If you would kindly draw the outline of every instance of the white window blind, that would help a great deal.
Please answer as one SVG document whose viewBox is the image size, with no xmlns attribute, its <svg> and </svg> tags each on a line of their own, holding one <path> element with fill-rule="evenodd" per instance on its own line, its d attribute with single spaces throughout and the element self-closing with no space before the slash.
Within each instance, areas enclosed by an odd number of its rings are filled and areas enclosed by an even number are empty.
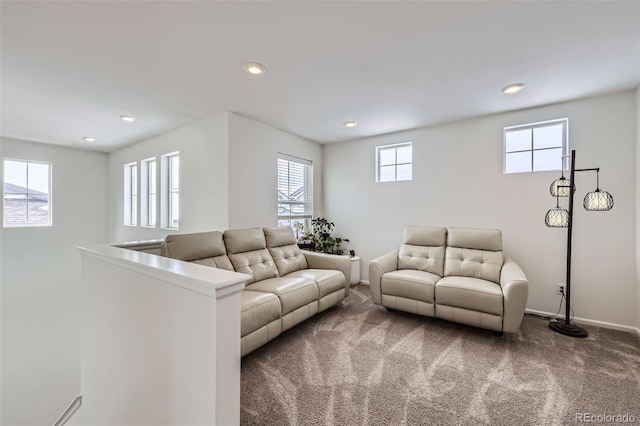
<svg viewBox="0 0 640 426">
<path fill-rule="evenodd" d="M 278 222 L 279 226 L 292 226 L 296 223 L 303 223 L 308 229 L 310 226 L 310 221 L 313 215 L 313 170 L 311 161 L 282 154 L 278 154 L 278 181 L 277 186 L 278 208 Z"/>
</svg>

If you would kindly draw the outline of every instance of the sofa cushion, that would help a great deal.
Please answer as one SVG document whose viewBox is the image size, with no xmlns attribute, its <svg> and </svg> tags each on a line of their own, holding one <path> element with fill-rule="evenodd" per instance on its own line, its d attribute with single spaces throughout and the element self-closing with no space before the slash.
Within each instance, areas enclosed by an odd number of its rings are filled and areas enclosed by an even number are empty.
<svg viewBox="0 0 640 426">
<path fill-rule="evenodd" d="M 445 245 L 446 237 L 446 228 L 440 227 L 406 226 L 404 231 L 403 242 L 400 248 L 398 258 L 398 269 L 413 269 L 428 272 L 442 276 L 444 272 Z"/>
<path fill-rule="evenodd" d="M 495 252 L 483 250 L 468 249 L 453 247 L 447 247 L 446 254 L 444 276 L 457 276 L 477 278 L 499 283 L 500 279 L 500 273 L 503 262 L 503 257 L 502 252 Z"/>
<path fill-rule="evenodd" d="M 315 282 L 311 279 L 300 277 L 277 277 L 256 282 L 247 286 L 245 290 L 273 293 L 280 299 L 282 315 L 289 313 L 318 299 L 318 288 Z"/>
<path fill-rule="evenodd" d="M 291 227 L 279 227 L 277 228 L 264 228 L 264 232 L 266 239 L 266 245 L 271 255 L 275 262 L 278 273 L 282 276 L 301 269 L 306 269 L 308 265 L 305 257 L 298 246 Z"/>
<path fill-rule="evenodd" d="M 406 269 L 408 270 L 398 270 L 386 273 L 381 277 L 381 286 L 382 294 L 397 296 L 432 303 L 434 302 L 434 287 L 436 283 L 440 278 L 438 275 L 423 271 Z"/>
<path fill-rule="evenodd" d="M 266 243 L 264 235 L 261 228 L 249 228 L 251 229 L 230 230 L 224 231 L 224 242 L 231 262 L 235 271 L 247 274 L 252 277 L 246 284 L 279 276 L 275 263 L 269 252 L 266 248 Z"/>
<path fill-rule="evenodd" d="M 276 266 L 268 250 L 266 249 L 262 249 L 247 252 L 230 254 L 229 258 L 236 272 L 244 273 L 251 276 L 251 279 L 247 281 L 247 284 L 280 276 L 279 275 Z"/>
<path fill-rule="evenodd" d="M 281 226 L 283 227 L 263 228 L 266 241 L 266 247 L 276 247 L 289 245 L 297 243 L 295 236 L 291 227 L 287 226 Z"/>
<path fill-rule="evenodd" d="M 462 276 L 483 279 L 499 283 L 501 269 L 504 262 L 502 251 L 501 231 L 490 229 L 449 228 L 447 235 L 447 246 L 445 256 L 444 276 Z"/>
<path fill-rule="evenodd" d="M 406 244 L 424 246 L 444 246 L 446 241 L 446 228 L 442 227 L 418 226 L 405 226 L 402 243 Z"/>
<path fill-rule="evenodd" d="M 453 247 L 468 248 L 473 249 L 495 251 L 502 251 L 502 232 L 497 229 L 454 228 L 448 228 L 447 233 L 447 247 Z"/>
<path fill-rule="evenodd" d="M 281 306 L 279 298 L 275 295 L 271 293 L 258 292 L 245 290 L 241 292 L 241 336 L 245 336 L 254 331 L 264 326 L 281 317 Z"/>
<path fill-rule="evenodd" d="M 247 228 L 249 229 L 228 230 L 224 232 L 224 243 L 228 254 L 248 252 L 267 248 L 264 234 L 261 228 Z"/>
<path fill-rule="evenodd" d="M 289 277 L 302 277 L 311 279 L 316 282 L 319 292 L 319 299 L 331 293 L 340 289 L 345 289 L 346 283 L 346 279 L 343 273 L 337 270 L 313 269 L 302 269 L 286 275 Z"/>
<path fill-rule="evenodd" d="M 467 277 L 454 276 L 441 278 L 435 286 L 436 314 L 438 310 L 437 305 L 444 305 L 497 315 L 503 315 L 503 296 L 501 288 L 498 284 L 486 280 Z"/>
<path fill-rule="evenodd" d="M 195 233 L 175 235 L 168 235 L 165 239 L 162 250 L 164 256 L 190 262 L 233 271 L 233 267 L 227 255 L 222 233 L 218 231 Z"/>
<path fill-rule="evenodd" d="M 195 263 L 211 267 L 228 270 L 233 272 L 234 270 L 232 263 L 227 255 L 220 256 L 203 259 L 199 259 L 190 262 Z"/>
<path fill-rule="evenodd" d="M 209 232 L 195 233 L 175 235 L 169 235 L 165 238 L 164 247 L 164 256 L 185 261 L 189 261 L 226 255 L 226 250 L 222 233 L 218 231 L 213 231 Z"/>
</svg>

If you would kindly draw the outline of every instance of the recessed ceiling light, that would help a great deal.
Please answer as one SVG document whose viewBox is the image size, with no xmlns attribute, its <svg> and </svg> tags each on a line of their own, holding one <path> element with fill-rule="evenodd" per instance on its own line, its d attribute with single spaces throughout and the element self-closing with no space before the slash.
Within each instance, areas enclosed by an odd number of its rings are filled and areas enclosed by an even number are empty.
<svg viewBox="0 0 640 426">
<path fill-rule="evenodd" d="M 347 121 L 343 123 L 345 127 L 352 128 L 356 126 L 357 126 L 358 122 L 356 121 Z"/>
<path fill-rule="evenodd" d="M 83 137 L 83 139 L 87 142 L 95 142 L 96 140 L 95 138 L 91 137 L 85 137 L 87 136 Z"/>
<path fill-rule="evenodd" d="M 265 73 L 267 68 L 263 65 L 255 62 L 250 62 L 245 64 L 244 63 L 243 67 L 249 74 L 254 75 L 261 75 Z"/>
<path fill-rule="evenodd" d="M 123 121 L 128 122 L 135 122 L 136 120 L 136 118 L 132 116 L 126 115 L 121 115 L 120 117 Z"/>
<path fill-rule="evenodd" d="M 518 92 L 524 88 L 525 84 L 523 83 L 515 83 L 517 84 L 512 84 L 502 88 L 502 92 L 506 94 L 513 94 Z"/>
</svg>

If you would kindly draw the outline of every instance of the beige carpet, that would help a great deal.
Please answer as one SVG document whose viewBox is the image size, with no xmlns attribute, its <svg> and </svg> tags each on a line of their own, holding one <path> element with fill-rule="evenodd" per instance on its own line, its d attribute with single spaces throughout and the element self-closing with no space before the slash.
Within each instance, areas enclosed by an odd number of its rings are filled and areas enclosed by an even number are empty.
<svg viewBox="0 0 640 426">
<path fill-rule="evenodd" d="M 576 415 L 595 420 L 620 420 L 624 418 L 601 417 L 619 415 L 635 416 L 635 424 L 640 424 L 640 337 L 634 334 L 588 326 L 590 336 L 585 339 L 570 338 L 552 332 L 544 319 L 526 317 L 518 335 L 493 336 L 492 332 L 398 312 L 389 312 L 380 306 L 372 304 L 368 286 L 357 286 L 341 304 L 289 330 L 242 360 L 241 399 L 241 424 L 246 425 L 561 425 L 576 423 Z"/>
</svg>

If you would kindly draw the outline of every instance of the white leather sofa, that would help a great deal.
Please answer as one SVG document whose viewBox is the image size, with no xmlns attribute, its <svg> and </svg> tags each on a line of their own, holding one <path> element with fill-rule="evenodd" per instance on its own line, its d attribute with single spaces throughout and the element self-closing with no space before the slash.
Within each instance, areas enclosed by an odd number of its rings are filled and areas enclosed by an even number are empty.
<svg viewBox="0 0 640 426">
<path fill-rule="evenodd" d="M 528 281 L 523 271 L 513 260 L 503 257 L 501 230 L 406 226 L 401 247 L 369 262 L 369 278 L 373 302 L 389 308 L 447 320 L 492 330 L 498 333 L 515 333 L 521 324 L 528 295 Z"/>
<path fill-rule="evenodd" d="M 349 257 L 302 251 L 298 247 L 291 227 L 274 228 L 257 228 L 174 235 L 167 236 L 162 246 L 162 252 L 164 256 L 208 266 L 244 273 L 250 277 L 241 296 L 241 355 L 246 355 L 276 337 L 281 333 L 306 319 L 339 303 L 348 295 L 350 278 L 351 264 Z"/>
</svg>

